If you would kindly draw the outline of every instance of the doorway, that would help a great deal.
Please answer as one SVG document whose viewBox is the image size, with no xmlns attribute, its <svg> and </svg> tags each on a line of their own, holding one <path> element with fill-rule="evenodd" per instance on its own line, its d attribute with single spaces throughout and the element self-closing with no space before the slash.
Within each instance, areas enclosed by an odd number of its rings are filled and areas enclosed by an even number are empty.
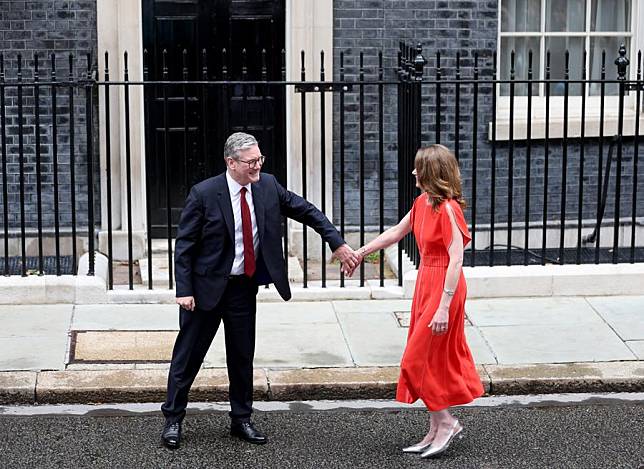
<svg viewBox="0 0 644 469">
<path fill-rule="evenodd" d="M 172 82 L 205 80 L 218 82 L 209 85 L 172 83 L 145 87 L 146 131 L 146 166 L 148 173 L 151 216 L 150 234 L 154 237 L 166 237 L 169 205 L 173 237 L 188 192 L 191 185 L 224 171 L 223 146 L 226 138 L 233 132 L 244 131 L 252 134 L 258 139 L 263 154 L 268 155 L 263 171 L 274 174 L 282 184 L 286 184 L 286 128 L 285 89 L 284 85 L 227 83 L 231 81 L 282 81 L 285 17 L 285 0 L 142 0 L 143 16 L 143 44 L 146 51 L 147 80 L 167 80 Z M 163 65 L 164 49 L 166 75 Z"/>
</svg>

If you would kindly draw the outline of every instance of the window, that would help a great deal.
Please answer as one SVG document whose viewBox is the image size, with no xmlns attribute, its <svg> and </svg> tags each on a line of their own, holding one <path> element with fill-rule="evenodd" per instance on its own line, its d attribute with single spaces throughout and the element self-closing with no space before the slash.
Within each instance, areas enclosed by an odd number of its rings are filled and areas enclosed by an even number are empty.
<svg viewBox="0 0 644 469">
<path fill-rule="evenodd" d="M 632 49 L 638 46 L 635 34 L 638 17 L 638 2 L 633 0 L 501 0 L 499 28 L 498 77 L 502 80 L 509 80 L 511 76 L 511 55 L 514 50 L 514 76 L 516 80 L 528 80 L 529 51 L 532 51 L 532 79 L 538 80 L 546 79 L 547 52 L 550 52 L 550 79 L 565 78 L 565 52 L 569 53 L 569 76 L 571 80 L 581 80 L 584 64 L 584 51 L 586 51 L 586 79 L 597 80 L 601 79 L 602 51 L 606 51 L 606 80 L 616 79 L 616 67 L 614 63 L 620 44 L 625 44 L 630 62 L 629 73 L 635 78 L 637 53 Z M 569 136 L 580 134 L 581 98 L 582 92 L 586 97 L 587 124 L 591 124 L 586 135 L 592 135 L 599 119 L 599 98 L 601 87 L 599 83 L 584 86 L 580 83 L 570 83 L 569 88 Z M 535 82 L 532 86 L 533 104 L 533 122 L 537 125 L 532 134 L 535 138 L 543 137 L 545 125 L 545 104 L 546 84 Z M 555 124 L 551 134 L 555 138 L 561 134 L 565 88 L 562 82 L 550 84 L 551 124 Z M 520 138 L 525 132 L 528 83 L 518 83 L 514 85 L 515 104 L 515 124 L 519 124 L 515 137 Z M 510 84 L 501 84 L 498 88 L 498 114 L 497 123 L 501 127 L 496 139 L 504 139 L 508 127 Z M 605 86 L 606 103 L 605 107 L 606 117 L 605 126 L 617 112 L 618 85 L 613 83 Z M 634 101 L 631 95 L 627 100 L 627 105 L 633 107 Z M 634 111 L 630 111 L 631 116 L 634 120 Z"/>
</svg>

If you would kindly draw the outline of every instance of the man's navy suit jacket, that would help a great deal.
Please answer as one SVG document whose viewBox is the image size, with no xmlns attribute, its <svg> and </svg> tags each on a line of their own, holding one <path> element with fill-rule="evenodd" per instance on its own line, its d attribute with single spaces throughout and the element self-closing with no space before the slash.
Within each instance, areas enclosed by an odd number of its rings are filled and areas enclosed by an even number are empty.
<svg viewBox="0 0 644 469">
<path fill-rule="evenodd" d="M 234 260 L 234 218 L 226 174 L 222 173 L 199 183 L 192 187 L 181 215 L 175 246 L 176 297 L 194 296 L 196 305 L 199 309 L 208 310 L 214 309 L 223 295 Z M 256 254 L 257 259 L 256 280 L 259 285 L 273 283 L 284 301 L 290 299 L 291 295 L 282 247 L 282 232 L 281 219 L 283 215 L 305 224 L 316 230 L 333 251 L 344 243 L 342 237 L 321 211 L 301 197 L 283 188 L 271 174 L 261 173 L 259 182 L 251 184 L 251 189 L 259 239 L 259 248 Z"/>
</svg>

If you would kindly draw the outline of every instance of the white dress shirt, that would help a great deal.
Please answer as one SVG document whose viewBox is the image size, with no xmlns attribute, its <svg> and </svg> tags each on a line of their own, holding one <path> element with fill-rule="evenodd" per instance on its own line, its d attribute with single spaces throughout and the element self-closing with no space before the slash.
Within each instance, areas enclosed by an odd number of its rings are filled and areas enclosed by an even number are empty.
<svg viewBox="0 0 644 469">
<path fill-rule="evenodd" d="M 242 224 L 241 201 L 241 191 L 242 187 L 246 187 L 247 191 L 245 196 L 250 212 L 252 226 L 253 240 L 253 245 L 256 258 L 258 253 L 259 242 L 257 226 L 250 183 L 245 186 L 241 185 L 232 178 L 230 174 L 226 170 L 226 174 L 234 218 L 234 234 L 235 256 L 230 275 L 240 275 L 244 274 L 244 250 Z"/>
</svg>

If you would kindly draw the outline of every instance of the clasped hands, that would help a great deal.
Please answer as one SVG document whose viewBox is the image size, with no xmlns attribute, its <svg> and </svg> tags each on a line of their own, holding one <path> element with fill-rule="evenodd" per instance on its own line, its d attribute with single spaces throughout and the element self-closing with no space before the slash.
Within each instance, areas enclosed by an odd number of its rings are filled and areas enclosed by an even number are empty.
<svg viewBox="0 0 644 469">
<path fill-rule="evenodd" d="M 333 253 L 333 258 L 338 259 L 341 263 L 341 271 L 349 277 L 351 277 L 356 268 L 360 265 L 364 257 L 360 251 L 361 250 L 355 251 L 346 243 L 336 249 Z"/>
</svg>

